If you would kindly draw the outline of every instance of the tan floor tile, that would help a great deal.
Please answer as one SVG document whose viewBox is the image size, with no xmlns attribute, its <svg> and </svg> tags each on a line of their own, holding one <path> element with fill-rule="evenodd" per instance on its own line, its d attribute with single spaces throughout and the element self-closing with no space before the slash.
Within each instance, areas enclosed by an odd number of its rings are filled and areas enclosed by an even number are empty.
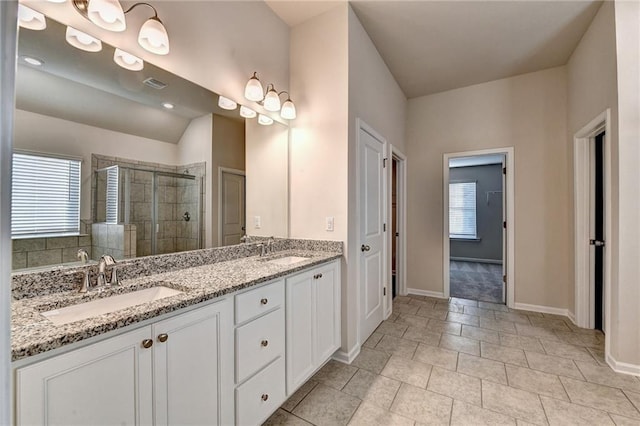
<svg viewBox="0 0 640 426">
<path fill-rule="evenodd" d="M 481 317 L 486 317 L 491 319 L 495 319 L 495 312 L 497 311 L 487 309 L 477 308 L 478 307 L 465 306 L 463 312 L 465 314 L 473 315 Z"/>
<path fill-rule="evenodd" d="M 364 347 L 373 348 L 374 348 L 384 335 L 383 334 L 378 332 L 373 332 L 365 342 L 363 345 Z"/>
<path fill-rule="evenodd" d="M 428 345 L 419 344 L 414 356 L 414 360 L 455 371 L 457 363 L 458 352 Z"/>
<path fill-rule="evenodd" d="M 558 376 L 531 369 L 505 364 L 509 386 L 536 393 L 542 395 L 547 395 L 561 400 L 570 401 Z"/>
<path fill-rule="evenodd" d="M 506 385 L 507 383 L 506 373 L 504 363 L 488 359 L 461 353 L 459 356 L 457 372 L 475 377 L 492 381 Z"/>
<path fill-rule="evenodd" d="M 356 410 L 360 403 L 359 399 L 329 387 L 319 384 L 305 398 L 294 410 L 293 414 L 315 425 L 346 425 L 349 421 Z"/>
<path fill-rule="evenodd" d="M 492 410 L 500 412 L 509 416 L 517 418 L 537 424 L 547 424 L 546 417 L 538 395 L 525 391 L 483 380 L 482 383 L 482 393 L 483 407 Z"/>
<path fill-rule="evenodd" d="M 634 419 L 610 413 L 609 415 L 613 420 L 616 425 L 617 426 L 640 426 L 640 419 Z"/>
<path fill-rule="evenodd" d="M 429 319 L 421 316 L 402 314 L 395 320 L 396 324 L 400 324 L 425 328 L 429 320 Z"/>
<path fill-rule="evenodd" d="M 418 422 L 434 425 L 448 425 L 450 420 L 450 416 L 452 404 L 452 399 L 429 391 L 403 383 L 391 407 L 392 412 L 408 417 Z"/>
<path fill-rule="evenodd" d="M 444 302 L 438 302 L 434 305 L 434 309 L 444 311 L 458 313 L 462 313 L 464 309 L 464 305 L 461 305 L 442 301 Z"/>
<path fill-rule="evenodd" d="M 529 316 L 530 317 L 534 316 L 537 317 L 543 317 L 543 314 L 539 312 L 523 310 L 521 309 L 517 309 L 509 308 L 509 312 L 517 313 Z"/>
<path fill-rule="evenodd" d="M 528 351 L 532 351 L 541 353 L 545 353 L 544 349 L 538 338 L 534 337 L 525 336 L 521 336 L 514 334 L 504 333 L 500 333 L 500 345 L 505 346 L 521 349 Z"/>
<path fill-rule="evenodd" d="M 393 300 L 394 304 L 397 303 L 410 303 L 413 299 L 413 297 L 409 296 L 404 296 L 398 295 Z"/>
<path fill-rule="evenodd" d="M 389 316 L 389 317 L 385 319 L 385 321 L 392 322 L 396 322 L 396 321 L 399 316 L 400 315 L 396 312 L 392 312 Z"/>
<path fill-rule="evenodd" d="M 450 299 L 450 303 L 467 306 L 473 307 L 477 307 L 478 305 L 478 301 L 474 300 L 459 298 L 455 297 L 451 297 Z"/>
<path fill-rule="evenodd" d="M 357 371 L 357 368 L 331 359 L 327 364 L 320 369 L 312 378 L 313 380 L 338 390 L 342 389 L 345 385 Z"/>
<path fill-rule="evenodd" d="M 564 377 L 560 378 L 572 402 L 605 411 L 618 414 L 629 417 L 640 418 L 640 414 L 621 390 L 597 384 L 580 381 Z"/>
<path fill-rule="evenodd" d="M 517 426 L 539 426 L 539 425 L 529 422 L 520 419 L 516 419 Z"/>
<path fill-rule="evenodd" d="M 635 407 L 640 411 L 640 393 L 634 392 L 628 390 L 624 390 L 624 392 L 630 400 Z"/>
<path fill-rule="evenodd" d="M 480 342 L 477 340 L 465 337 L 447 334 L 443 334 L 440 342 L 439 346 L 443 348 L 478 356 L 480 355 Z"/>
<path fill-rule="evenodd" d="M 412 298 L 412 299 L 409 303 L 412 305 L 417 306 L 421 308 L 433 308 L 433 306 L 435 306 L 436 301 L 432 300 L 419 300 Z"/>
<path fill-rule="evenodd" d="M 478 307 L 485 309 L 490 309 L 492 310 L 505 312 L 509 312 L 509 310 L 507 306 L 503 304 L 498 304 L 489 302 L 485 302 L 482 301 L 478 302 Z"/>
<path fill-rule="evenodd" d="M 300 401 L 306 397 L 313 389 L 318 383 L 315 379 L 311 379 L 306 382 L 300 386 L 296 392 L 283 403 L 281 407 L 287 411 L 291 412 Z"/>
<path fill-rule="evenodd" d="M 566 331 L 570 331 L 571 329 L 564 320 L 550 318 L 530 317 L 531 325 L 552 330 Z"/>
<path fill-rule="evenodd" d="M 556 341 L 550 341 L 545 338 L 541 338 L 540 341 L 547 354 L 575 360 L 585 361 L 595 365 L 595 360 L 587 350 L 583 347 Z"/>
<path fill-rule="evenodd" d="M 481 383 L 480 379 L 436 367 L 433 367 L 427 388 L 428 390 L 448 396 L 456 400 L 461 400 L 471 404 L 481 405 Z"/>
<path fill-rule="evenodd" d="M 382 322 L 374 332 L 385 334 L 383 335 L 389 335 L 397 337 L 401 337 L 406 330 L 408 326 L 404 324 L 400 324 L 393 322 L 387 321 Z"/>
<path fill-rule="evenodd" d="M 429 345 L 438 346 L 441 338 L 441 333 L 434 332 L 422 327 L 414 327 L 410 326 L 407 330 L 402 337 L 405 339 L 427 344 Z"/>
<path fill-rule="evenodd" d="M 482 328 L 466 325 L 462 325 L 462 336 L 484 341 L 491 343 L 498 344 L 500 343 L 499 335 L 497 331 L 484 329 Z"/>
<path fill-rule="evenodd" d="M 496 331 L 509 333 L 516 334 L 515 323 L 509 321 L 497 320 L 492 319 L 488 318 L 480 317 L 480 327 L 483 328 Z"/>
<path fill-rule="evenodd" d="M 406 358 L 412 358 L 419 343 L 416 342 L 389 335 L 385 335 L 376 346 L 375 349 L 385 352 L 390 355 L 395 355 L 400 356 Z"/>
<path fill-rule="evenodd" d="M 531 323 L 528 316 L 526 315 L 510 312 L 505 312 L 495 311 L 495 317 L 497 320 L 510 321 L 516 323 L 520 323 L 524 324 L 531 325 Z"/>
<path fill-rule="evenodd" d="M 573 361 L 569 359 L 528 351 L 524 351 L 530 368 L 541 371 L 561 376 L 565 376 L 583 380 L 584 378 Z"/>
<path fill-rule="evenodd" d="M 604 349 L 604 336 L 601 332 L 591 333 L 585 333 L 570 331 L 572 332 L 558 331 L 554 331 L 556 336 L 564 342 L 567 343 L 579 346 L 583 346 L 596 348 L 600 348 Z"/>
<path fill-rule="evenodd" d="M 416 315 L 434 319 L 443 320 L 445 319 L 447 315 L 447 311 L 440 310 L 436 310 L 432 307 L 421 307 L 418 311 Z"/>
<path fill-rule="evenodd" d="M 588 347 L 586 348 L 599 365 L 606 366 L 608 366 L 605 359 L 605 353 L 604 348 L 594 348 Z"/>
<path fill-rule="evenodd" d="M 515 325 L 518 335 L 529 336 L 533 337 L 544 338 L 551 341 L 560 341 L 560 339 L 555 335 L 553 331 L 544 328 L 531 326 L 523 324 L 516 323 Z"/>
<path fill-rule="evenodd" d="M 393 304 L 393 308 L 392 308 L 394 313 L 402 314 L 415 315 L 417 311 L 418 311 L 420 307 L 418 306 L 406 303 L 396 303 L 394 300 Z"/>
<path fill-rule="evenodd" d="M 400 386 L 401 382 L 363 370 L 359 370 L 341 391 L 345 393 L 384 408 L 389 409 L 393 401 Z"/>
<path fill-rule="evenodd" d="M 394 413 L 367 402 L 362 402 L 349 423 L 350 426 L 413 426 L 415 421 Z"/>
<path fill-rule="evenodd" d="M 417 387 L 426 388 L 432 368 L 432 366 L 415 360 L 410 360 L 396 356 L 392 356 L 381 373 L 381 375 L 413 385 Z"/>
<path fill-rule="evenodd" d="M 355 358 L 351 364 L 353 366 L 373 372 L 379 374 L 384 367 L 389 357 L 387 353 L 373 349 L 362 347 L 359 355 Z"/>
<path fill-rule="evenodd" d="M 570 426 L 584 426 L 582 425 L 602 426 L 615 425 L 606 412 L 583 406 L 562 401 L 544 396 L 540 397 L 548 419 L 551 426 Z"/>
<path fill-rule="evenodd" d="M 263 423 L 263 426 L 311 426 L 311 424 L 304 420 L 291 414 L 284 410 L 278 409 L 273 415 L 269 417 L 265 423 Z"/>
<path fill-rule="evenodd" d="M 481 355 L 483 358 L 487 358 L 502 362 L 528 367 L 528 364 L 523 350 L 504 346 L 496 345 L 485 342 L 481 342 Z"/>
<path fill-rule="evenodd" d="M 467 426 L 471 425 L 478 426 L 487 426 L 516 425 L 516 420 L 509 416 L 489 410 L 457 400 L 454 400 L 452 412 L 451 425 L 454 426 Z"/>
<path fill-rule="evenodd" d="M 447 321 L 470 325 L 475 326 L 479 326 L 479 317 L 473 315 L 469 315 L 461 313 L 449 312 L 446 319 Z"/>
<path fill-rule="evenodd" d="M 427 325 L 427 329 L 431 331 L 442 333 L 446 333 L 450 334 L 459 335 L 461 334 L 461 324 L 454 322 L 442 321 L 435 319 L 430 319 Z"/>
<path fill-rule="evenodd" d="M 584 362 L 576 361 L 576 364 L 587 381 L 599 384 L 605 385 L 635 392 L 640 392 L 640 380 L 636 377 L 615 372 L 608 366 L 602 366 L 595 364 L 592 362 Z"/>
</svg>

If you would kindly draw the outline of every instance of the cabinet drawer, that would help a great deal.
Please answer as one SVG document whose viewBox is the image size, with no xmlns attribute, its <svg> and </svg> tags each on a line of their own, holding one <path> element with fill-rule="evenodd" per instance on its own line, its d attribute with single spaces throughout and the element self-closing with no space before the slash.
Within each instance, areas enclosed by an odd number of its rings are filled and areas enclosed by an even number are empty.
<svg viewBox="0 0 640 426">
<path fill-rule="evenodd" d="M 278 357 L 284 355 L 284 344 L 285 328 L 284 309 L 280 308 L 239 328 L 236 331 L 236 347 L 237 351 L 236 378 L 236 382 L 239 383 Z"/>
<path fill-rule="evenodd" d="M 281 357 L 244 384 L 236 389 L 236 425 L 259 425 L 271 415 L 285 400 L 285 367 L 284 358 Z"/>
<path fill-rule="evenodd" d="M 283 305 L 284 297 L 284 279 L 271 284 L 260 287 L 235 296 L 236 320 L 236 325 L 256 317 L 263 313 Z"/>
</svg>

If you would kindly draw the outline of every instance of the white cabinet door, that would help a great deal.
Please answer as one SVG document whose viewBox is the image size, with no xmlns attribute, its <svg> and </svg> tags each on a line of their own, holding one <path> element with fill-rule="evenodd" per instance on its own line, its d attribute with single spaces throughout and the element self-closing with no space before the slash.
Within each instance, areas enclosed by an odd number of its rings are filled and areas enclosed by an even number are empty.
<svg viewBox="0 0 640 426">
<path fill-rule="evenodd" d="M 314 270 L 315 304 L 316 318 L 316 342 L 315 357 L 316 365 L 318 366 L 328 359 L 341 345 L 340 338 L 341 334 L 340 313 L 340 303 L 339 268 L 336 262 Z"/>
<path fill-rule="evenodd" d="M 143 328 L 114 337 L 16 370 L 16 422 L 20 425 L 85 425 L 96 424 L 147 425 L 152 423 L 152 348 L 143 348 L 142 341 L 150 338 L 150 327 Z"/>
<path fill-rule="evenodd" d="M 314 310 L 313 272 L 308 272 L 286 279 L 286 350 L 287 392 L 288 396 L 303 383 L 315 369 L 314 357 L 315 347 L 314 325 L 315 321 Z"/>
<path fill-rule="evenodd" d="M 152 326 L 154 342 L 154 359 L 155 425 L 225 425 L 233 423 L 233 306 L 231 298 L 157 323 Z"/>
</svg>

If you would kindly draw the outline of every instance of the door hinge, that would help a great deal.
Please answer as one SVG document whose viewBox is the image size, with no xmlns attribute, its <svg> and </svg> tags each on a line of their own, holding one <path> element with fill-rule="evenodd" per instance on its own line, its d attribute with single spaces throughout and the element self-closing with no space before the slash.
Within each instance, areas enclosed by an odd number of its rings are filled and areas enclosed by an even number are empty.
<svg viewBox="0 0 640 426">
<path fill-rule="evenodd" d="M 506 229 L 507 227 L 507 222 L 505 221 L 503 221 L 503 228 Z"/>
<path fill-rule="evenodd" d="M 383 223 L 383 232 L 386 232 L 386 223 Z"/>
<path fill-rule="evenodd" d="M 505 284 L 507 281 L 507 275 L 503 275 L 502 279 Z"/>
<path fill-rule="evenodd" d="M 506 174 L 506 167 L 503 167 L 502 170 L 502 172 L 505 176 Z"/>
<path fill-rule="evenodd" d="M 384 158 L 383 161 L 383 168 L 387 168 L 386 167 L 387 158 Z"/>
<path fill-rule="evenodd" d="M 386 287 L 383 287 L 383 296 L 386 296 Z"/>
</svg>

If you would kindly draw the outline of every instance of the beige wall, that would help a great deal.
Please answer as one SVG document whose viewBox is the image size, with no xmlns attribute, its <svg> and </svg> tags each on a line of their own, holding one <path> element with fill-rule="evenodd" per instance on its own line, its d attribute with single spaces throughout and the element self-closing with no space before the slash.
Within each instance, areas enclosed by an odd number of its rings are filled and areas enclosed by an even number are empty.
<svg viewBox="0 0 640 426">
<path fill-rule="evenodd" d="M 559 308 L 568 307 L 568 290 L 573 262 L 568 253 L 570 245 L 570 194 L 568 169 L 571 160 L 569 146 L 566 141 L 567 87 L 565 66 L 546 70 L 409 100 L 407 125 L 408 189 L 408 287 L 439 293 L 443 292 L 443 154 L 492 148 L 513 146 L 515 153 L 515 227 L 510 228 L 515 235 L 515 302 Z"/>
<path fill-rule="evenodd" d="M 289 136 L 288 127 L 276 124 L 265 126 L 258 124 L 256 120 L 246 120 L 246 202 L 247 234 L 252 235 L 270 237 L 288 237 L 288 167 L 287 162 L 288 156 Z M 260 229 L 255 229 L 254 216 L 260 216 L 261 224 Z"/>
</svg>

